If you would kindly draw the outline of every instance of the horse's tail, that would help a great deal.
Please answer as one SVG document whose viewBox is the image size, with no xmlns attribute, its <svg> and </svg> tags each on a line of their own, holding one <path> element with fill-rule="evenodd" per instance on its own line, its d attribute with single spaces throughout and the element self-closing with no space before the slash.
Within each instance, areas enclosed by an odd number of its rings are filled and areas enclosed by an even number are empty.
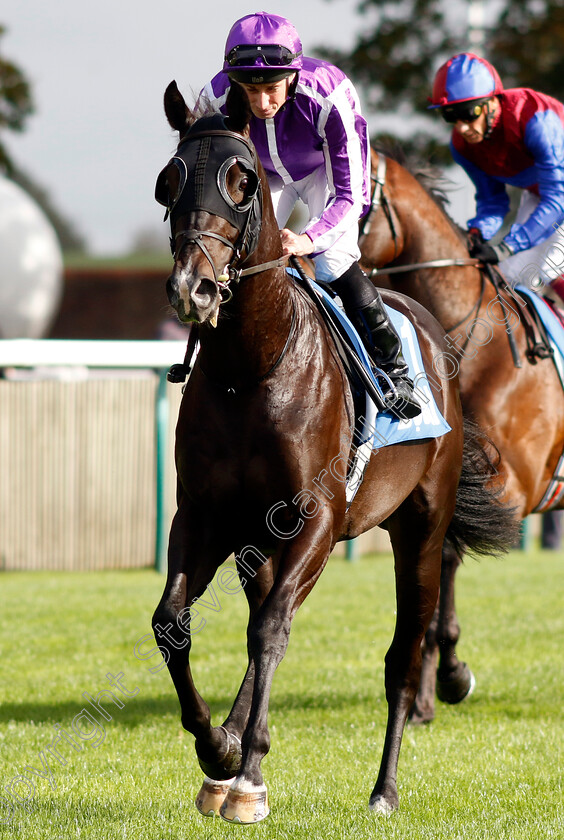
<svg viewBox="0 0 564 840">
<path fill-rule="evenodd" d="M 499 555 L 505 553 L 518 543 L 520 534 L 520 520 L 514 508 L 502 503 L 499 499 L 503 492 L 503 487 L 490 481 L 498 474 L 499 452 L 480 427 L 470 419 L 464 418 L 464 442 L 462 472 L 457 492 L 455 512 L 446 535 L 446 540 L 460 557 L 467 551 L 482 555 Z"/>
</svg>

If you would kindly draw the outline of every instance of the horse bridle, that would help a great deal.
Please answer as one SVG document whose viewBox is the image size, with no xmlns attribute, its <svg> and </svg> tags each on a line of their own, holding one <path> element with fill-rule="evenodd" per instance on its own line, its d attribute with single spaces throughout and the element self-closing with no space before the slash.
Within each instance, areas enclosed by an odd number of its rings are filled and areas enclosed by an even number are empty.
<svg viewBox="0 0 564 840">
<path fill-rule="evenodd" d="M 201 250 L 211 265 L 215 281 L 220 290 L 222 298 L 221 303 L 228 302 L 232 297 L 233 293 L 230 287 L 231 283 L 238 284 L 244 277 L 265 271 L 271 268 L 283 266 L 289 259 L 288 255 L 252 267 L 236 269 L 231 262 L 227 264 L 221 273 L 218 272 L 212 257 L 201 238 L 205 236 L 219 240 L 233 251 L 235 260 L 239 259 L 241 255 L 235 244 L 226 238 L 212 231 L 197 229 L 187 229 L 176 232 L 175 241 L 181 236 L 187 242 L 194 242 Z M 176 260 L 177 247 L 172 253 Z M 246 260 L 252 253 L 251 252 L 245 256 Z"/>
<path fill-rule="evenodd" d="M 176 232 L 170 241 L 172 254 L 176 262 L 179 250 L 186 244 L 192 243 L 200 249 L 212 268 L 215 282 L 218 287 L 222 304 L 227 302 L 234 296 L 229 284 L 238 284 L 245 277 L 285 265 L 290 255 L 285 255 L 274 260 L 245 268 L 233 265 L 244 255 L 243 261 L 247 260 L 256 250 L 262 217 L 262 206 L 255 194 L 246 208 L 245 215 L 237 240 L 233 242 L 222 235 L 208 229 L 187 228 Z M 256 168 L 256 154 L 252 145 L 242 136 L 225 128 L 186 133 L 180 142 L 178 149 L 188 140 L 221 135 L 244 144 L 251 156 L 252 170 L 257 179 L 256 194 L 260 194 L 260 180 Z M 232 251 L 233 257 L 220 274 L 209 250 L 203 241 L 204 237 L 215 239 L 225 245 Z M 169 373 L 170 381 L 183 382 L 190 371 L 192 356 L 196 350 L 197 337 L 189 341 L 184 362 L 174 366 Z M 290 328 L 283 348 L 279 356 L 266 373 L 251 384 L 256 385 L 271 375 L 285 357 L 296 327 L 296 312 L 293 304 Z M 239 161 L 237 156 L 227 156 L 218 170 L 216 181 L 226 207 L 232 203 L 225 186 L 221 182 L 221 173 L 226 173 L 231 165 Z M 217 203 L 217 194 L 211 201 L 211 212 L 234 223 L 233 213 L 224 211 Z M 171 207 L 167 205 L 167 216 L 171 215 L 171 228 L 173 224 L 172 213 L 181 198 L 177 195 Z M 200 189 L 203 190 L 202 181 L 206 164 L 204 160 L 200 172 Z M 254 227 L 250 234 L 253 210 L 257 213 L 257 202 L 259 217 L 254 219 Z M 159 181 L 165 174 L 170 162 L 157 179 L 156 194 L 159 188 Z M 225 386 L 228 393 L 235 393 L 234 388 Z M 219 114 L 214 120 L 223 119 Z M 156 195 L 158 201 L 164 203 L 161 198 Z M 243 159 L 241 163 L 250 163 Z M 180 191 L 184 188 L 185 180 Z"/>
<path fill-rule="evenodd" d="M 376 175 L 371 174 L 371 179 L 374 184 L 369 211 L 362 220 L 359 238 L 359 242 L 369 233 L 375 216 L 381 206 L 387 219 L 394 244 L 394 255 L 392 259 L 397 258 L 399 251 L 399 245 L 397 232 L 394 223 L 392 210 L 388 198 L 384 192 L 387 164 L 387 158 L 379 152 L 378 157 L 378 163 Z"/>
<path fill-rule="evenodd" d="M 201 192 L 207 189 L 209 210 L 240 228 L 237 240 L 233 242 L 215 231 L 191 228 L 178 231 L 171 240 L 171 249 L 175 261 L 179 251 L 185 244 L 194 243 L 202 252 L 212 268 L 214 279 L 219 289 L 222 303 L 229 301 L 233 294 L 229 284 L 238 284 L 244 277 L 284 265 L 289 258 L 286 256 L 258 265 L 245 268 L 235 266 L 243 258 L 244 263 L 256 250 L 261 224 L 260 180 L 258 176 L 256 164 L 256 153 L 250 143 L 240 135 L 223 127 L 219 129 L 210 129 L 193 132 L 189 130 L 179 143 L 179 148 L 184 147 L 187 141 L 222 136 L 243 145 L 248 154 L 243 157 L 235 155 L 227 157 L 220 166 L 214 184 L 213 194 L 210 201 L 208 187 L 202 181 L 202 175 L 198 186 Z M 246 205 L 234 215 L 233 205 L 223 182 L 223 177 L 233 163 L 241 162 L 247 172 L 251 172 L 256 178 L 256 187 Z M 217 240 L 232 250 L 232 258 L 220 273 L 210 253 L 203 240 L 205 236 Z M 201 172 L 205 169 L 209 147 L 204 151 Z M 216 115 L 215 120 L 224 124 L 222 115 Z M 244 222 L 239 226 L 239 220 L 242 216 Z M 170 213 L 172 218 L 172 207 Z"/>
</svg>

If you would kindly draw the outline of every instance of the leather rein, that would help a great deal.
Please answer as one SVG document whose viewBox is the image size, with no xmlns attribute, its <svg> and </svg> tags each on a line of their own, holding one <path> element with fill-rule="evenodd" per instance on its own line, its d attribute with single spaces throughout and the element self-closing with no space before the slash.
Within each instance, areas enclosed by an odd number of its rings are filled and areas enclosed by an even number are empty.
<svg viewBox="0 0 564 840">
<path fill-rule="evenodd" d="M 387 158 L 379 152 L 377 170 L 376 175 L 371 174 L 371 179 L 374 184 L 371 201 L 370 209 L 362 221 L 360 230 L 359 241 L 369 233 L 375 215 L 381 206 L 387 219 L 394 244 L 394 254 L 392 261 L 399 255 L 398 237 L 394 221 L 391 205 L 384 191 L 387 165 Z M 385 274 L 399 274 L 421 269 L 450 267 L 455 266 L 481 266 L 480 260 L 473 258 L 440 259 L 393 267 L 372 269 L 369 276 L 372 280 L 378 273 Z"/>
<path fill-rule="evenodd" d="M 526 353 L 529 362 L 536 363 L 536 358 L 545 358 L 552 354 L 544 327 L 537 316 L 531 314 L 528 308 L 499 272 L 490 265 L 485 265 L 475 258 L 454 258 L 433 260 L 392 267 L 374 268 L 368 276 L 373 280 L 378 274 L 387 275 L 405 273 L 421 269 L 442 268 L 460 266 L 473 266 L 481 269 L 481 290 L 476 305 L 470 313 L 447 331 L 451 332 L 472 317 L 473 312 L 478 313 L 485 293 L 485 275 L 490 280 L 498 296 L 502 310 L 515 367 L 521 366 L 514 337 L 502 296 L 502 291 L 516 304 L 524 326 L 528 349 Z M 371 175 L 371 179 L 374 184 L 370 208 L 361 225 L 359 242 L 369 233 L 375 215 L 381 206 L 387 219 L 394 244 L 394 260 L 398 255 L 398 238 L 390 203 L 384 191 L 387 163 L 386 157 L 378 152 L 378 163 L 376 175 Z M 475 322 L 465 344 L 469 341 L 475 326 Z"/>
</svg>

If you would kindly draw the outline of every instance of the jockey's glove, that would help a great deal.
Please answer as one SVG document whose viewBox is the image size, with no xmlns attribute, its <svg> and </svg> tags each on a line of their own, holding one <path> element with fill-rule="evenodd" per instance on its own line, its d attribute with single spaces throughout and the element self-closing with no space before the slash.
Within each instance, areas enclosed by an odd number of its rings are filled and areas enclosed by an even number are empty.
<svg viewBox="0 0 564 840">
<path fill-rule="evenodd" d="M 467 237 L 467 247 L 470 254 L 475 247 L 481 243 L 485 243 L 481 231 L 477 228 L 473 227 L 468 230 L 466 235 Z"/>
<path fill-rule="evenodd" d="M 471 233 L 468 238 L 469 244 L 469 253 L 471 257 L 478 259 L 483 263 L 488 264 L 497 264 L 514 253 L 512 248 L 503 241 L 498 244 L 493 246 L 479 238 Z"/>
</svg>

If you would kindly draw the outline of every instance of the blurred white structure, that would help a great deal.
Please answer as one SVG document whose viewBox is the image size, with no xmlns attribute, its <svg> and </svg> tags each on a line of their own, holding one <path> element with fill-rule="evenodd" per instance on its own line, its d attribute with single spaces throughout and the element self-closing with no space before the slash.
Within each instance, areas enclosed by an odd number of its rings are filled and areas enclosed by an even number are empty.
<svg viewBox="0 0 564 840">
<path fill-rule="evenodd" d="M 43 212 L 33 199 L 17 185 L 4 177 L 0 177 L 0 338 L 39 338 L 45 335 L 56 312 L 62 291 L 63 265 L 61 249 L 53 227 Z"/>
<path fill-rule="evenodd" d="M 486 32 L 485 28 L 486 26 L 485 5 L 483 0 L 469 0 L 468 5 L 468 32 L 469 50 L 477 55 L 482 56 L 485 48 Z"/>
</svg>

